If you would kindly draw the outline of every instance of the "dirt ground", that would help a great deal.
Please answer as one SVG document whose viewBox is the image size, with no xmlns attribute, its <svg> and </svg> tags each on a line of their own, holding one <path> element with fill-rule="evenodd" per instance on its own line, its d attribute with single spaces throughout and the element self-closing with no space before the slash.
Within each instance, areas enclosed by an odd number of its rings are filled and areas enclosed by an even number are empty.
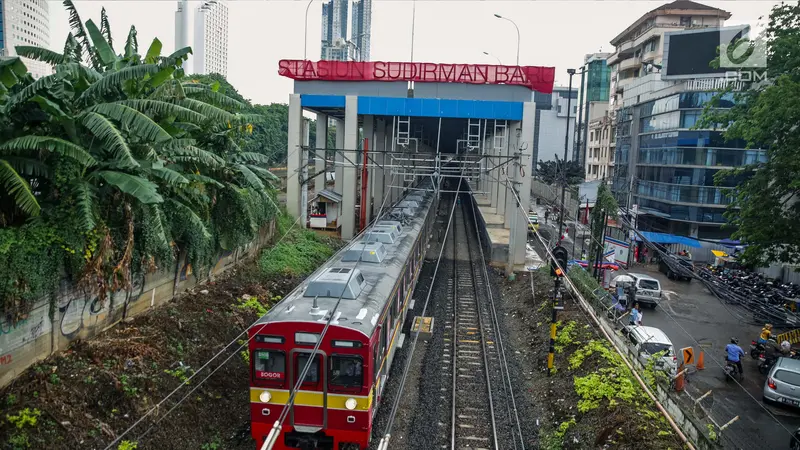
<svg viewBox="0 0 800 450">
<path fill-rule="evenodd" d="M 517 376 L 517 384 L 523 388 L 517 391 L 519 409 L 533 411 L 538 429 L 535 447 L 543 449 L 584 449 L 588 448 L 641 449 L 678 449 L 683 446 L 627 369 L 614 362 L 615 353 L 602 351 L 605 340 L 593 326 L 591 320 L 574 300 L 567 298 L 564 309 L 558 312 L 559 327 L 554 364 L 557 372 L 549 377 L 546 370 L 552 309 L 548 296 L 553 284 L 545 268 L 538 272 L 519 274 L 515 281 L 510 282 L 499 274 L 494 274 L 494 281 L 501 291 L 499 305 L 506 341 L 514 351 L 516 366 L 524 368 Z M 533 280 L 533 295 L 531 287 L 531 276 Z M 587 349 L 595 349 L 589 355 Z"/>
<path fill-rule="evenodd" d="M 67 351 L 34 366 L 1 392 L 0 449 L 44 448 L 53 449 L 103 449 L 125 430 L 217 353 L 224 352 L 171 398 L 158 407 L 157 412 L 132 429 L 122 440 L 138 443 L 137 449 L 193 449 L 212 450 L 226 448 L 252 449 L 254 445 L 249 434 L 248 366 L 238 349 L 237 336 L 259 317 L 257 308 L 240 306 L 242 296 L 253 296 L 265 307 L 290 291 L 302 280 L 289 278 L 262 280 L 255 263 L 229 272 L 227 278 L 198 288 L 159 308 L 122 323 L 89 341 L 77 342 Z M 194 392 L 189 392 L 215 369 L 214 374 Z M 175 410 L 169 415 L 164 414 L 175 406 Z"/>
</svg>

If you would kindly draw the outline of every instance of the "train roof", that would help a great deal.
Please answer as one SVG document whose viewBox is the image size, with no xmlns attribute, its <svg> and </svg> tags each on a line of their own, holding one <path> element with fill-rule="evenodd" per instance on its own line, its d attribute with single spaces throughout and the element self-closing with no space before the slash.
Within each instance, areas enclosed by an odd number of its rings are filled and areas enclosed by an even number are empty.
<svg viewBox="0 0 800 450">
<path fill-rule="evenodd" d="M 349 243 L 321 266 L 258 321 L 254 327 L 265 323 L 288 322 L 316 322 L 324 324 L 328 319 L 340 295 L 342 299 L 330 324 L 352 329 L 370 336 L 376 326 L 394 286 L 402 271 L 413 245 L 423 226 L 434 197 L 432 191 L 422 194 L 418 191 L 413 193 L 417 206 L 410 208 L 403 198 L 371 225 L 365 232 Z"/>
</svg>

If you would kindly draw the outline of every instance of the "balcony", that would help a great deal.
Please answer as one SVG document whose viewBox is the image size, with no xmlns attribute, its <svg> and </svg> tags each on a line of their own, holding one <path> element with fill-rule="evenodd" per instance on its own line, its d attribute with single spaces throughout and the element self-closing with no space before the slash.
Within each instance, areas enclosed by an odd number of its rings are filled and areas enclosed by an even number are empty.
<svg viewBox="0 0 800 450">
<path fill-rule="evenodd" d="M 684 203 L 715 206 L 725 206 L 729 204 L 731 200 L 732 189 L 715 187 L 680 185 L 640 180 L 636 189 L 637 195 L 665 201 L 671 203 Z"/>
<path fill-rule="evenodd" d="M 621 61 L 618 65 L 618 71 L 622 71 L 634 69 L 638 69 L 641 65 L 641 59 L 639 58 L 632 57 Z"/>
</svg>

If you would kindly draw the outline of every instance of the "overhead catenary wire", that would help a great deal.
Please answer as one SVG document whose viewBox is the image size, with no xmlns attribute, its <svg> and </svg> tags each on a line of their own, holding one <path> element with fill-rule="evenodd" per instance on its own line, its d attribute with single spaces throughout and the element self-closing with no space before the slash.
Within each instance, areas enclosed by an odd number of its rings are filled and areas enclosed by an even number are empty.
<svg viewBox="0 0 800 450">
<path fill-rule="evenodd" d="M 519 417 L 512 383 L 509 372 L 501 330 L 496 312 L 489 274 L 485 262 L 485 257 L 482 246 L 482 242 L 476 216 L 477 212 L 474 200 L 472 203 L 473 217 L 473 224 L 475 228 L 480 257 L 481 265 L 485 279 L 487 280 L 487 293 L 489 301 L 490 310 L 494 327 L 497 331 L 496 338 L 499 350 L 499 356 L 501 360 L 501 374 L 504 367 L 505 369 L 504 386 L 507 382 L 507 408 L 509 397 L 513 413 L 514 419 L 516 423 L 517 433 L 519 435 L 521 448 L 525 449 L 524 439 L 521 428 L 521 423 Z M 516 443 L 514 439 L 514 447 L 517 448 Z"/>
<path fill-rule="evenodd" d="M 795 437 L 793 432 L 784 425 L 736 379 L 732 380 L 775 421 L 795 440 L 800 441 Z M 620 221 L 634 231 L 647 246 L 660 254 L 663 257 L 668 254 L 662 250 L 650 240 L 643 235 L 639 230 L 634 228 L 626 218 L 621 217 Z M 660 310 L 671 320 L 699 347 L 700 345 L 699 341 L 684 328 L 664 307 Z M 700 280 L 706 285 L 706 280 L 681 265 L 678 265 L 678 270 L 692 277 Z M 711 355 L 710 358 L 720 369 L 724 368 L 724 365 Z M 589 235 L 590 239 L 602 247 L 602 243 L 593 235 Z M 623 265 L 618 266 L 627 274 L 631 274 Z M 550 253 L 548 248 L 545 244 L 545 249 Z M 590 264 L 594 265 L 598 261 L 594 261 Z M 541 240 L 537 231 L 536 235 Z"/>
<path fill-rule="evenodd" d="M 788 429 L 765 405 L 757 399 L 735 378 L 731 377 L 734 382 L 779 425 L 790 435 L 792 439 L 800 443 L 800 439 L 794 436 L 794 432 Z M 680 328 L 682 332 L 688 336 L 696 345 L 701 346 L 700 342 L 679 323 L 665 308 L 661 308 L 661 311 Z M 668 255 L 661 250 L 653 243 L 645 238 L 639 231 L 634 229 L 634 232 L 651 248 L 658 252 L 663 256 Z M 708 356 L 721 370 L 725 366 L 717 359 L 712 356 Z M 681 269 L 689 273 L 698 278 L 694 273 L 681 266 Z M 626 273 L 631 273 L 626 270 L 623 268 Z M 622 222 L 627 222 L 624 218 Z"/>
<path fill-rule="evenodd" d="M 159 409 L 163 404 L 183 387 L 185 386 L 205 368 L 223 353 L 229 347 L 236 343 L 240 336 L 248 330 L 246 329 L 239 333 L 236 337 L 205 363 L 196 371 L 185 380 L 158 403 L 147 411 L 143 416 L 136 421 L 105 448 L 107 450 L 111 448 L 115 444 L 128 434 L 146 418 Z M 292 225 L 273 247 L 270 252 L 274 250 L 283 240 L 300 220 L 299 216 Z M 257 320 L 249 326 L 256 325 Z"/>
<path fill-rule="evenodd" d="M 345 290 L 343 290 L 329 314 L 328 320 L 320 333 L 316 344 L 298 377 L 296 382 L 290 393 L 289 397 L 273 427 L 261 447 L 262 450 L 271 450 L 278 438 L 284 421 L 288 415 L 292 407 L 297 394 L 309 370 L 316 358 L 322 343 L 338 308 L 345 294 Z M 349 284 L 358 266 L 367 247 L 367 242 L 365 241 L 362 246 L 361 254 L 350 273 L 344 285 Z M 390 195 L 387 191 L 383 197 L 381 205 L 376 216 L 376 220 L 381 217 L 383 210 Z M 393 175 L 389 183 L 393 182 L 396 175 Z M 361 233 L 371 228 L 367 227 Z M 367 232 L 368 237 L 372 231 Z"/>
<path fill-rule="evenodd" d="M 410 346 L 405 366 L 403 369 L 403 373 L 399 381 L 399 388 L 391 408 L 384 434 L 378 446 L 378 450 L 387 450 L 391 437 L 391 433 L 396 415 L 402 396 L 406 380 L 408 376 L 415 347 L 422 327 L 418 327 Z M 426 312 L 433 289 L 440 264 L 452 223 L 460 189 L 463 180 L 459 178 L 459 182 L 449 217 L 444 236 L 442 240 L 441 247 L 434 270 L 431 281 L 420 316 L 424 316 Z"/>
<path fill-rule="evenodd" d="M 216 359 L 222 355 L 225 351 L 239 340 L 239 337 L 246 333 L 252 326 L 256 325 L 261 318 L 258 319 L 242 331 L 237 336 L 178 386 L 135 422 L 106 447 L 105 450 L 108 450 L 139 425 L 145 419 L 156 411 L 170 398 L 174 395 L 182 388 L 186 386 Z M 233 355 L 238 354 L 239 351 L 249 344 L 252 339 L 252 337 L 240 345 L 239 348 L 226 358 L 223 363 L 218 366 L 199 383 L 187 394 L 178 401 L 167 413 L 160 417 L 156 423 L 152 425 L 136 439 L 139 440 L 147 434 L 179 405 L 184 401 L 216 372 L 230 360 Z M 300 220 L 301 216 L 296 219 L 291 226 L 272 247 L 267 254 L 268 255 L 277 248 L 280 243 L 287 237 Z M 334 257 L 345 250 L 345 246 L 334 254 Z M 356 237 L 364 234 L 366 229 L 360 232 Z M 384 200 L 384 204 L 387 197 L 385 195 Z M 379 212 L 377 217 L 381 217 Z M 262 327 L 268 325 L 265 323 Z"/>
<path fill-rule="evenodd" d="M 573 290 L 575 295 L 579 298 L 581 305 L 584 309 L 598 325 L 600 331 L 616 351 L 642 388 L 661 413 L 667 420 L 671 427 L 690 450 L 694 450 L 695 448 L 671 416 L 666 410 L 641 377 L 636 371 L 624 353 L 617 345 L 612 337 L 601 325 L 600 319 L 596 315 L 586 300 L 582 295 L 569 277 L 565 276 L 564 279 L 566 284 Z M 530 227 L 533 224 L 527 216 L 527 212 L 515 190 L 511 190 L 517 205 Z M 565 267 L 561 267 L 552 252 L 538 233 L 535 234 L 542 244 L 550 257 L 564 273 L 567 273 Z M 507 175 L 506 174 L 507 181 L 510 182 Z"/>
</svg>

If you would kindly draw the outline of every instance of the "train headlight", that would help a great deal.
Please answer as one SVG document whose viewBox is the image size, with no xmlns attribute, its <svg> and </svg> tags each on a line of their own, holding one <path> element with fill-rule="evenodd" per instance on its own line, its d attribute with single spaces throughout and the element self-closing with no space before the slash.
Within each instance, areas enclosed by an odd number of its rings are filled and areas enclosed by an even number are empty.
<svg viewBox="0 0 800 450">
<path fill-rule="evenodd" d="M 267 391 L 262 391 L 262 392 L 259 397 L 262 403 L 268 403 L 271 399 L 271 394 Z"/>
<path fill-rule="evenodd" d="M 356 408 L 357 404 L 357 403 L 356 399 L 352 398 L 350 398 L 346 400 L 345 405 L 348 410 L 353 410 Z"/>
</svg>

